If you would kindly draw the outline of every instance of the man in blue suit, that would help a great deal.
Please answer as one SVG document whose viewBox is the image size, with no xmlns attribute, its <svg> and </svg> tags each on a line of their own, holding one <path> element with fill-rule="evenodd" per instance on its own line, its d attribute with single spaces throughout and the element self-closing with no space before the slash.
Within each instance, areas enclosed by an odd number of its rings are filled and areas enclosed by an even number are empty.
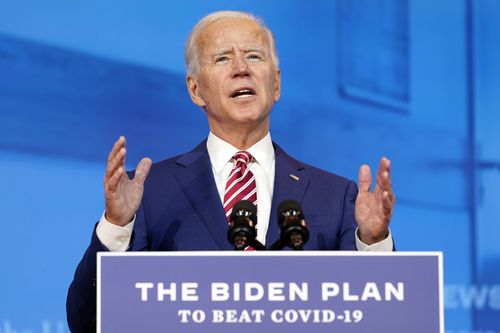
<svg viewBox="0 0 500 333">
<path fill-rule="evenodd" d="M 262 21 L 247 13 L 235 12 L 217 12 L 204 17 L 193 29 L 186 44 L 187 85 L 191 98 L 207 115 L 210 131 L 208 138 L 188 153 L 153 164 L 147 157 L 140 161 L 133 175 L 128 176 L 125 171 L 126 142 L 124 137 L 119 138 L 109 154 L 104 182 L 106 209 L 93 234 L 91 243 L 78 267 L 69 290 L 67 305 L 69 326 L 73 332 L 95 331 L 95 298 L 96 255 L 97 251 L 117 251 L 230 250 L 233 246 L 226 240 L 228 207 L 224 204 L 228 176 L 235 167 L 235 153 L 245 151 L 252 157 L 247 166 L 256 184 L 253 192 L 257 205 L 257 240 L 268 245 L 280 236 L 274 212 L 280 202 L 290 199 L 300 202 L 306 215 L 311 237 L 304 249 L 329 250 L 392 250 L 393 244 L 388 227 L 395 199 L 392 191 L 389 159 L 381 159 L 374 190 L 370 191 L 372 177 L 368 165 L 361 166 L 359 173 L 359 192 L 354 182 L 297 161 L 272 142 L 269 131 L 271 108 L 280 96 L 280 70 L 272 34 Z"/>
</svg>

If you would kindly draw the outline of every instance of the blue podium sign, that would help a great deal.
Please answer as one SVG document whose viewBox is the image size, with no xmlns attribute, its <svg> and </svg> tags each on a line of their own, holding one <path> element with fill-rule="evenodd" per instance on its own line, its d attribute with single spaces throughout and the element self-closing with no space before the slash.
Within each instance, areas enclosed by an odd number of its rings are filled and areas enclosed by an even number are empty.
<svg viewBox="0 0 500 333">
<path fill-rule="evenodd" d="M 157 252 L 99 253 L 97 271 L 97 332 L 105 333 L 192 332 L 208 333 L 241 332 L 279 332 L 294 333 L 313 332 L 317 333 L 328 332 L 358 333 L 369 332 L 400 333 L 444 333 L 442 292 L 443 282 L 441 253 L 413 253 L 404 252 L 382 253 L 346 252 Z"/>
</svg>

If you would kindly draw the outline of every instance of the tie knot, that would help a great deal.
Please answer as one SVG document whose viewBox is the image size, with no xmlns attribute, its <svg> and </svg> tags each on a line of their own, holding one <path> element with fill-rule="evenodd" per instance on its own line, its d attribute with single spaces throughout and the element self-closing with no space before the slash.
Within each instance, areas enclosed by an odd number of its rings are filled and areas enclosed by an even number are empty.
<svg viewBox="0 0 500 333">
<path fill-rule="evenodd" d="M 245 151 L 239 151 L 234 155 L 233 159 L 234 158 L 236 162 L 236 165 L 243 165 L 241 164 L 247 165 L 251 160 L 252 162 L 253 157 L 249 152 Z"/>
</svg>

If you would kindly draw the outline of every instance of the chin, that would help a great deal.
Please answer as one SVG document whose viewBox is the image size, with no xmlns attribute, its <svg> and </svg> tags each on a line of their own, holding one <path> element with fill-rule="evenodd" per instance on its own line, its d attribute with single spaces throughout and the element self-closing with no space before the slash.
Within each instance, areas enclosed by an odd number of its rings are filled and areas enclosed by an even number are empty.
<svg viewBox="0 0 500 333">
<path fill-rule="evenodd" d="M 264 115 L 261 113 L 253 113 L 255 114 L 250 114 L 243 116 L 239 117 L 235 120 L 237 124 L 244 125 L 252 125 L 256 127 L 267 121 L 269 121 L 269 117 L 268 115 Z"/>
</svg>

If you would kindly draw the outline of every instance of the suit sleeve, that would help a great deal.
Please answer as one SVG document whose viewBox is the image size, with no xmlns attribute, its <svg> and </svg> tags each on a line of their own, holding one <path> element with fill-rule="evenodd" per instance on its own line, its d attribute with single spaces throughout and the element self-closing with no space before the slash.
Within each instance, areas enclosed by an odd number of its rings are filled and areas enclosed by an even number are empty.
<svg viewBox="0 0 500 333">
<path fill-rule="evenodd" d="M 73 280 L 70 285 L 68 292 L 66 304 L 67 319 L 70 330 L 74 333 L 96 332 L 96 284 L 97 252 L 109 252 L 108 248 L 102 244 L 97 235 L 96 230 L 97 224 L 93 231 L 90 244 L 76 269 Z M 143 204 L 136 213 L 136 219 L 129 246 L 127 251 L 133 250 L 136 251 L 146 249 L 145 228 Z M 137 243 L 143 244 L 143 248 L 138 248 L 133 245 Z"/>
<path fill-rule="evenodd" d="M 77 268 L 72 282 L 68 291 L 66 306 L 68 323 L 70 330 L 74 333 L 95 332 L 96 328 L 96 262 L 97 252 L 106 252 L 109 250 L 99 241 L 94 227 L 91 242 Z"/>
</svg>

